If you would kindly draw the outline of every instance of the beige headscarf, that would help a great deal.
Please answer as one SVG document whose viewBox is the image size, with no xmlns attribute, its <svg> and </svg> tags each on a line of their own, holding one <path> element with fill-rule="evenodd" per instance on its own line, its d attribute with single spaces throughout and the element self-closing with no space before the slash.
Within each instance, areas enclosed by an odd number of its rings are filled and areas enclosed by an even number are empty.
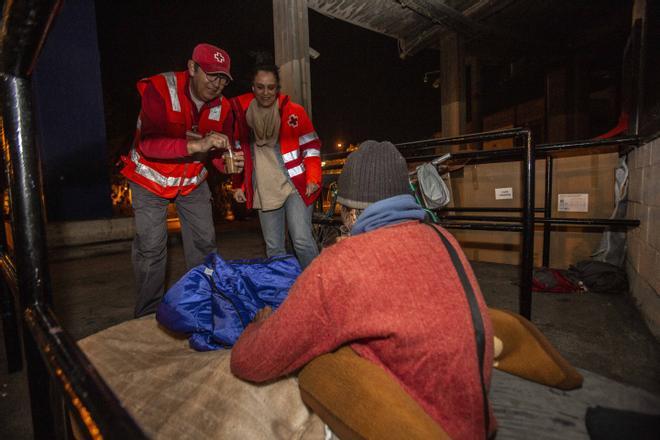
<svg viewBox="0 0 660 440">
<path fill-rule="evenodd" d="M 269 107 L 263 107 L 259 106 L 257 100 L 253 99 L 247 110 L 246 115 L 247 123 L 253 131 L 255 136 L 255 143 L 258 147 L 269 146 L 274 146 L 278 140 L 280 124 L 281 123 L 278 105 L 273 105 Z"/>
<path fill-rule="evenodd" d="M 256 183 L 253 204 L 253 208 L 266 211 L 280 208 L 294 189 L 278 159 L 279 152 L 275 147 L 278 140 L 281 120 L 278 105 L 265 108 L 259 106 L 255 98 L 248 107 L 246 114 L 247 123 L 251 128 L 254 135 L 254 142 L 256 146 L 253 157 L 254 167 L 253 179 Z"/>
</svg>

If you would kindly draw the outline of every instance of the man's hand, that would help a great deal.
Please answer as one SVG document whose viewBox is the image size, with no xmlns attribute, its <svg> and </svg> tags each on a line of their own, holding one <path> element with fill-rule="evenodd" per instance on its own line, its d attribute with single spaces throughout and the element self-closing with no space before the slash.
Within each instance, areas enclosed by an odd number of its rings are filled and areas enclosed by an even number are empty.
<svg viewBox="0 0 660 440">
<path fill-rule="evenodd" d="M 313 182 L 308 182 L 306 188 L 306 196 L 308 197 L 310 196 L 319 189 L 319 185 Z"/>
<path fill-rule="evenodd" d="M 246 201 L 246 197 L 243 190 L 239 188 L 239 189 L 234 190 L 233 195 L 234 200 L 239 203 L 245 203 Z"/>
<path fill-rule="evenodd" d="M 192 155 L 196 153 L 204 153 L 214 149 L 221 149 L 226 150 L 230 146 L 228 137 L 224 134 L 215 132 L 209 132 L 202 138 L 198 140 L 188 140 L 187 145 L 188 154 Z"/>
<path fill-rule="evenodd" d="M 252 321 L 253 323 L 257 323 L 266 320 L 273 312 L 272 308 L 270 306 L 266 306 L 258 311 Z"/>
</svg>

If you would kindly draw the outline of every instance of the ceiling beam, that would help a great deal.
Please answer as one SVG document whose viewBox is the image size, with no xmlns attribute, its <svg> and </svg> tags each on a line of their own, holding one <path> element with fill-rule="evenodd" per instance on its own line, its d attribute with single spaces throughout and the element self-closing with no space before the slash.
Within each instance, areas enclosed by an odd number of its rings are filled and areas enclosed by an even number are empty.
<svg viewBox="0 0 660 440">
<path fill-rule="evenodd" d="M 421 33 L 415 38 L 403 39 L 399 39 L 400 58 L 404 58 L 415 55 L 415 54 L 428 47 L 433 45 L 439 41 L 441 35 L 447 31 L 446 29 L 438 25 L 434 25 Z"/>
<path fill-rule="evenodd" d="M 484 27 L 477 22 L 465 16 L 460 12 L 448 6 L 442 1 L 416 0 L 397 0 L 402 6 L 410 9 L 427 18 L 438 25 L 462 35 L 470 37 L 475 37 L 484 31 Z"/>
</svg>

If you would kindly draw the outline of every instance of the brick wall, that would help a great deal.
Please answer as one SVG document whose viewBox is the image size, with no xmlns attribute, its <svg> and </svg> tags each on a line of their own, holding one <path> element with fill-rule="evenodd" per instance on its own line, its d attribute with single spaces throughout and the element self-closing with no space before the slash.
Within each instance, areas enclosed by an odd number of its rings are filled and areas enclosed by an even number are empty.
<svg viewBox="0 0 660 440">
<path fill-rule="evenodd" d="M 640 227 L 628 230 L 628 246 L 626 268 L 630 283 L 631 293 L 637 304 L 647 324 L 655 336 L 660 340 L 660 137 L 633 151 L 628 157 L 629 175 L 629 197 L 628 214 L 629 218 L 638 218 L 641 223 Z"/>
</svg>

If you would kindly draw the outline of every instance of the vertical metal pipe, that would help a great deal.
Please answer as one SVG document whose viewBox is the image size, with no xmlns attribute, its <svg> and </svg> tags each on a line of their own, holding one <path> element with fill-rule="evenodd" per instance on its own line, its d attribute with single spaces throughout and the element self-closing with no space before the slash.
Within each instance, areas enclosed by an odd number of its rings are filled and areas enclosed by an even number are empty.
<svg viewBox="0 0 660 440">
<path fill-rule="evenodd" d="M 535 186 L 535 151 L 532 143 L 530 131 L 526 131 L 523 135 L 525 138 L 525 145 L 523 169 L 523 216 L 521 282 L 521 287 L 519 299 L 519 313 L 526 318 L 531 320 L 532 298 L 532 280 L 533 276 L 534 224 Z"/>
<path fill-rule="evenodd" d="M 552 210 L 552 196 L 553 174 L 553 158 L 547 155 L 545 165 L 545 190 L 544 213 L 544 218 L 547 219 L 551 218 Z M 542 266 L 549 267 L 550 250 L 551 230 L 552 225 L 548 222 L 544 223 L 543 248 Z"/>
<path fill-rule="evenodd" d="M 3 131 L 2 136 L 3 148 L 8 149 L 10 160 L 8 176 L 11 189 L 11 206 L 14 228 L 15 253 L 19 292 L 20 309 L 22 313 L 29 307 L 38 303 L 51 304 L 45 245 L 45 231 L 42 214 L 41 193 L 39 182 L 37 153 L 32 130 L 32 117 L 30 83 L 29 78 L 21 78 L 7 74 L 1 74 L 2 107 Z M 23 326 L 23 338 L 28 376 L 34 434 L 34 438 L 53 438 L 54 416 L 51 406 L 49 379 L 48 373 L 38 348 L 30 332 Z"/>
</svg>

